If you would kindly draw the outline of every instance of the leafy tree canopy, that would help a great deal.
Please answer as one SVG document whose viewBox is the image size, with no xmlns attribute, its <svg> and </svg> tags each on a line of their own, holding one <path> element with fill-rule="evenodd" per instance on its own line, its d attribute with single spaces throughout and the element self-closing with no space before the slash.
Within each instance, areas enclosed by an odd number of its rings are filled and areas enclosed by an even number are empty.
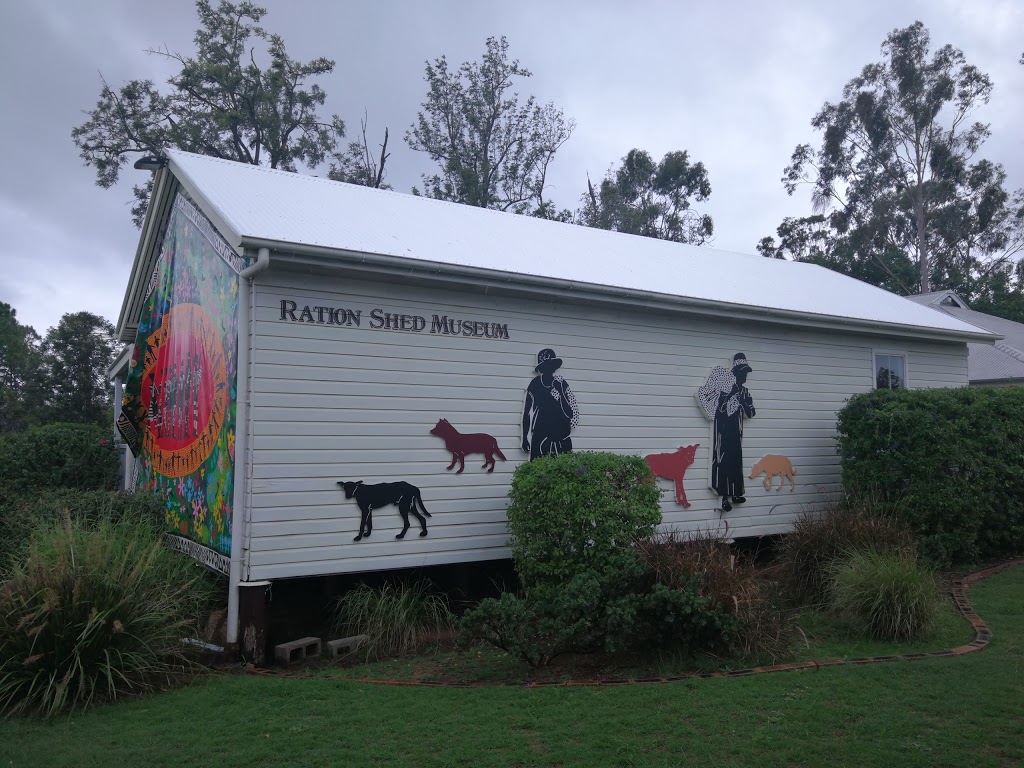
<svg viewBox="0 0 1024 768">
<path fill-rule="evenodd" d="M 712 236 L 714 230 L 712 217 L 691 210 L 691 201 L 703 202 L 711 195 L 711 187 L 707 171 L 702 162 L 691 163 L 687 151 L 670 151 L 658 163 L 644 150 L 633 149 L 623 158 L 619 169 L 608 172 L 596 190 L 588 181 L 588 193 L 584 195 L 580 222 L 588 226 L 684 243 L 703 244 Z"/>
<path fill-rule="evenodd" d="M 42 342 L 43 421 L 50 422 L 112 424 L 112 407 L 111 388 L 105 373 L 117 355 L 117 344 L 113 326 L 103 318 L 88 312 L 66 313 L 57 325 L 48 331 Z"/>
<path fill-rule="evenodd" d="M 551 217 L 553 208 L 544 198 L 547 171 L 557 151 L 570 137 L 575 124 L 551 103 L 539 105 L 533 96 L 523 99 L 515 89 L 517 80 L 532 74 L 516 60 L 509 60 L 507 38 L 487 38 L 485 52 L 480 62 L 465 62 L 456 70 L 451 70 L 444 56 L 426 64 L 427 96 L 415 122 L 405 134 L 410 148 L 427 153 L 439 166 L 437 173 L 422 176 L 424 195 L 475 206 Z"/>
<path fill-rule="evenodd" d="M 39 347 L 39 336 L 32 327 L 18 323 L 16 311 L 11 305 L 0 302 L 0 433 L 24 429 L 30 420 L 31 402 L 38 387 Z"/>
<path fill-rule="evenodd" d="M 815 216 L 785 220 L 778 230 L 779 242 L 765 237 L 757 247 L 764 255 L 812 260 L 901 293 L 925 292 L 940 288 L 953 288 L 970 300 L 991 291 L 992 281 L 1013 291 L 1021 291 L 1016 261 L 1024 247 L 1021 192 L 1012 196 L 1004 189 L 1006 174 L 1000 165 L 974 157 L 990 134 L 988 125 L 971 120 L 975 111 L 990 100 L 992 80 L 965 60 L 963 52 L 947 44 L 932 53 L 928 31 L 920 22 L 892 32 L 882 45 L 882 62 L 866 65 L 860 74 L 845 85 L 841 102 L 825 104 L 811 122 L 822 134 L 821 146 L 798 145 L 782 180 L 790 195 L 803 185 L 811 186 Z"/>
<path fill-rule="evenodd" d="M 72 130 L 72 137 L 86 165 L 96 168 L 96 184 L 106 189 L 116 184 L 121 170 L 133 155 L 156 154 L 169 147 L 225 159 L 293 171 L 302 165 L 316 167 L 335 150 L 338 139 L 345 135 L 344 122 L 336 115 L 324 120 L 317 113 L 327 94 L 313 80 L 334 70 L 334 61 L 322 57 L 303 63 L 288 55 L 283 39 L 258 25 L 267 10 L 248 2 L 196 0 L 200 26 L 195 35 L 195 55 L 190 57 L 167 49 L 150 51 L 177 62 L 181 70 L 168 80 L 169 89 L 159 90 L 151 80 L 132 80 L 116 89 L 103 80 L 99 100 L 86 121 Z M 135 224 L 141 225 L 148 201 L 150 186 L 135 186 L 136 205 L 132 209 Z M 256 42 L 270 63 L 264 67 L 257 63 Z"/>
</svg>

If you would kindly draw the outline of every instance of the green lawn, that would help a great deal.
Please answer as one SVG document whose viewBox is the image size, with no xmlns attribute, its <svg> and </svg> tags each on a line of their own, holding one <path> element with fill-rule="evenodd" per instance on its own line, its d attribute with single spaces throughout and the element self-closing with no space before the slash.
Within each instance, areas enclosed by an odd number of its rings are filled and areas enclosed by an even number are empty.
<svg viewBox="0 0 1024 768">
<path fill-rule="evenodd" d="M 207 677 L 189 688 L 106 707 L 49 724 L 27 721 L 0 722 L 0 766 L 105 766 L 157 768 L 161 766 L 680 766 L 1024 766 L 1024 568 L 1016 568 L 974 586 L 970 600 L 995 632 L 989 649 L 963 657 L 656 685 L 603 688 L 559 688 L 431 689 L 372 686 L 334 677 L 314 680 L 221 675 Z"/>
</svg>

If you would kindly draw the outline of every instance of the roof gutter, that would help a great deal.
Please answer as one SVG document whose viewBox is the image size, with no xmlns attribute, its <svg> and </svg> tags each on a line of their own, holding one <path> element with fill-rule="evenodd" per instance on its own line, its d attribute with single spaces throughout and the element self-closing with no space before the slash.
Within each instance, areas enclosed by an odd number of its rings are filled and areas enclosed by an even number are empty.
<svg viewBox="0 0 1024 768">
<path fill-rule="evenodd" d="M 481 287 L 521 293 L 570 295 L 581 301 L 615 303 L 667 311 L 719 316 L 726 310 L 731 318 L 764 320 L 765 315 L 782 324 L 828 329 L 842 328 L 869 334 L 920 338 L 936 340 L 992 344 L 1002 337 L 986 331 L 957 331 L 902 324 L 886 323 L 731 303 L 580 282 L 395 256 L 350 251 L 313 245 L 304 245 L 243 236 L 242 247 L 275 249 L 275 262 L 335 269 L 347 268 L 374 274 L 416 276 L 420 279 L 451 283 L 471 282 Z"/>
</svg>

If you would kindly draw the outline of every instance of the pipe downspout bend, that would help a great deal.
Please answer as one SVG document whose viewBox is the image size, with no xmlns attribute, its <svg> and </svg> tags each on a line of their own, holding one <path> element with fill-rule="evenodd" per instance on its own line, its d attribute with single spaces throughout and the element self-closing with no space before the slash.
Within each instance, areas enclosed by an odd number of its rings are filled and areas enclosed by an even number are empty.
<svg viewBox="0 0 1024 768">
<path fill-rule="evenodd" d="M 242 270 L 239 274 L 240 278 L 245 279 L 249 279 L 256 274 L 263 271 L 269 267 L 270 263 L 270 249 L 266 247 L 260 247 L 257 252 L 257 258 L 255 262 Z"/>
</svg>

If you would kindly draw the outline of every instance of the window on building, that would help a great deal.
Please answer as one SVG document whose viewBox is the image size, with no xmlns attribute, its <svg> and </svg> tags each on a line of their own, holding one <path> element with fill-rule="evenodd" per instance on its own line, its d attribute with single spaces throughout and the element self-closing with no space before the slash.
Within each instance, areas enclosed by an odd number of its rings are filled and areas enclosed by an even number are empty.
<svg viewBox="0 0 1024 768">
<path fill-rule="evenodd" d="M 906 387 L 906 356 L 894 354 L 880 354 L 876 353 L 874 357 L 875 383 L 877 389 L 902 389 Z"/>
</svg>

